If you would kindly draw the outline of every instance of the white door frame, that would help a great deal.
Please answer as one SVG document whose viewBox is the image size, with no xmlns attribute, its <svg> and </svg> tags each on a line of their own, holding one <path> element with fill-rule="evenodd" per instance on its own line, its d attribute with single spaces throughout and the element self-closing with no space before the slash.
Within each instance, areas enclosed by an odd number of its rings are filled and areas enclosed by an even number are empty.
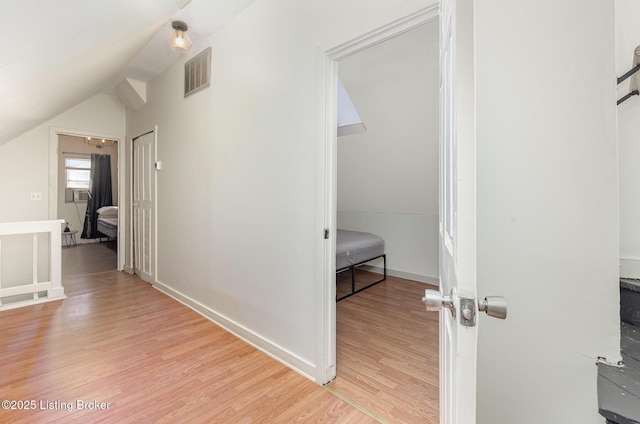
<svg viewBox="0 0 640 424">
<path fill-rule="evenodd" d="M 91 137 L 101 139 L 117 140 L 118 150 L 118 161 L 117 165 L 118 183 L 117 187 L 119 208 L 117 248 L 117 270 L 122 271 L 125 264 L 125 251 L 123 242 L 126 231 L 126 220 L 122 217 L 126 216 L 127 207 L 124 199 L 126 199 L 126 167 L 124 167 L 126 156 L 125 136 L 73 129 L 68 129 L 57 127 L 50 127 L 49 142 L 49 194 L 48 215 L 49 219 L 57 219 L 58 211 L 58 171 L 59 149 L 59 135 L 67 135 L 77 137 Z"/>
<path fill-rule="evenodd" d="M 319 271 L 316 286 L 317 309 L 316 332 L 317 337 L 316 350 L 317 365 L 315 379 L 318 384 L 326 384 L 336 377 L 336 330 L 335 273 L 337 197 L 337 97 L 338 61 L 369 47 L 401 34 L 438 18 L 439 5 L 437 4 L 417 11 L 403 18 L 396 20 L 339 45 L 324 49 L 318 49 L 318 131 L 319 154 L 318 165 L 318 201 L 319 209 L 317 226 L 330 232 L 328 240 L 320 235 L 324 232 L 319 231 L 317 262 Z"/>
</svg>

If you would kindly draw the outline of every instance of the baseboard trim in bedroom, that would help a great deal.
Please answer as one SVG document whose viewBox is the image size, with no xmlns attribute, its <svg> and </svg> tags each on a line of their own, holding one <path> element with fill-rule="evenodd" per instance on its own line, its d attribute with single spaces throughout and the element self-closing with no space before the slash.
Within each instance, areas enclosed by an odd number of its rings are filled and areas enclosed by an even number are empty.
<svg viewBox="0 0 640 424">
<path fill-rule="evenodd" d="M 230 319 L 220 314 L 206 306 L 184 294 L 161 282 L 157 281 L 151 285 L 158 290 L 193 310 L 252 346 L 297 372 L 310 380 L 315 381 L 316 370 L 314 365 L 292 353 L 286 349 L 270 341 Z"/>
<path fill-rule="evenodd" d="M 433 285 L 438 286 L 439 284 L 439 279 L 433 277 L 401 271 L 387 268 L 387 275 L 391 276 L 405 279 Z M 361 268 L 368 271 L 380 274 L 384 274 L 384 268 L 377 266 L 362 265 Z"/>
</svg>

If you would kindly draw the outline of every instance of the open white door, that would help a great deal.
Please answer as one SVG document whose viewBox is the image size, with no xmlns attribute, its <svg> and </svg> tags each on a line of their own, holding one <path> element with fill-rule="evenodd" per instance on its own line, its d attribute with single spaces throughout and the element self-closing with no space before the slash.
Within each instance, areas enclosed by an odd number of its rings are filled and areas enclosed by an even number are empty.
<svg viewBox="0 0 640 424">
<path fill-rule="evenodd" d="M 440 423 L 445 424 L 472 424 L 476 422 L 477 315 L 480 310 L 496 318 L 506 319 L 506 303 L 502 297 L 492 297 L 477 301 L 476 288 L 476 148 L 474 42 L 474 2 L 470 0 L 443 0 L 441 4 L 440 63 L 441 72 L 440 87 L 440 107 L 441 113 L 440 136 L 440 292 L 427 290 L 423 299 L 428 310 L 440 310 Z"/>
<path fill-rule="evenodd" d="M 155 154 L 154 150 L 155 140 L 155 132 L 150 132 L 134 139 L 133 144 L 133 200 L 132 204 L 133 226 L 134 272 L 145 281 L 153 283 L 153 276 L 154 228 L 154 212 L 153 208 L 155 189 L 155 172 L 154 168 Z"/>
<path fill-rule="evenodd" d="M 440 293 L 427 293 L 424 299 L 428 309 L 440 309 L 440 422 L 444 424 L 463 423 L 475 423 L 476 411 L 476 368 L 477 326 L 469 326 L 461 311 L 466 308 L 465 315 L 469 315 L 469 308 L 473 308 L 474 322 L 476 313 L 476 221 L 475 146 L 475 105 L 473 41 L 473 1 L 442 0 L 440 12 L 440 29 L 440 108 L 441 112 L 440 139 Z M 472 302 L 462 300 L 461 295 Z"/>
</svg>

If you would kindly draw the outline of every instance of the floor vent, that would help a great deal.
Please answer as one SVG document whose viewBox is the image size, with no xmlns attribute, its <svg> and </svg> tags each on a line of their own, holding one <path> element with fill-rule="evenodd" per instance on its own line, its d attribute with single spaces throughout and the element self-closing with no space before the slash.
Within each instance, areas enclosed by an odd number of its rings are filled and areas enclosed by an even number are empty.
<svg viewBox="0 0 640 424">
<path fill-rule="evenodd" d="M 210 86 L 211 56 L 211 47 L 209 47 L 185 63 L 184 98 L 209 86 Z"/>
</svg>

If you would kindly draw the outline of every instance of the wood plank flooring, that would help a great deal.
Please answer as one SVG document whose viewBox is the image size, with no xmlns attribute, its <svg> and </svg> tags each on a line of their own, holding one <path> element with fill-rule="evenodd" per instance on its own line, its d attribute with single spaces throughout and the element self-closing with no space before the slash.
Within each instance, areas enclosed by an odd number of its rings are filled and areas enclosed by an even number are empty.
<svg viewBox="0 0 640 424">
<path fill-rule="evenodd" d="M 35 401 L 35 410 L 0 410 L 0 422 L 29 423 L 103 422 L 108 423 L 260 423 L 264 422 L 285 423 L 299 422 L 372 423 L 374 419 L 331 393 L 231 335 L 196 313 L 159 292 L 135 276 L 115 271 L 65 279 L 66 300 L 0 312 L 0 387 L 2 400 Z M 78 409 L 78 400 L 90 405 L 104 406 L 108 409 Z"/>
<path fill-rule="evenodd" d="M 79 244 L 62 248 L 62 277 L 91 274 L 113 270 L 117 269 L 117 252 L 115 246 L 115 242 L 111 242 Z"/>
<path fill-rule="evenodd" d="M 386 281 L 337 303 L 337 379 L 330 384 L 330 388 L 370 410 L 383 422 L 398 423 L 439 423 L 439 366 L 438 313 L 427 313 L 421 300 L 425 288 L 436 288 L 417 282 L 388 276 Z M 365 285 L 368 280 L 375 281 L 379 275 L 358 271 L 356 281 Z M 341 285 L 350 285 L 350 275 L 338 279 L 338 291 Z"/>
<path fill-rule="evenodd" d="M 438 423 L 438 314 L 427 314 L 420 300 L 426 285 L 390 277 L 386 282 L 338 303 L 338 378 L 327 387 L 322 388 L 236 338 L 186 307 L 165 296 L 135 276 L 115 271 L 98 273 L 89 268 L 79 271 L 77 266 L 65 262 L 66 273 L 63 281 L 68 299 L 0 313 L 0 398 L 9 400 L 37 402 L 33 410 L 0 410 L 0 422 L 32 423 L 95 422 L 141 423 L 154 422 L 279 423 L 302 422 L 368 423 L 377 422 L 408 423 Z M 90 406 L 102 403 L 107 409 L 78 409 L 79 400 Z M 87 272 L 91 275 L 68 276 L 76 272 Z"/>
</svg>

